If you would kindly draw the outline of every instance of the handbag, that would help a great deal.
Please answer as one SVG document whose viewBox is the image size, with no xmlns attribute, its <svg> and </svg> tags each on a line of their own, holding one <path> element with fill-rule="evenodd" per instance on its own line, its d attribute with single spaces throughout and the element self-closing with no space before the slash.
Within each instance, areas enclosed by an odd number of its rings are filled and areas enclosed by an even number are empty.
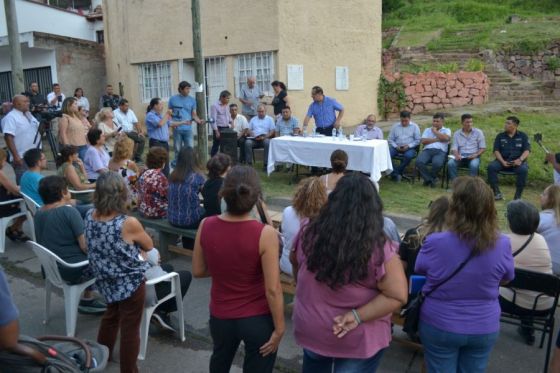
<svg viewBox="0 0 560 373">
<path fill-rule="evenodd" d="M 528 245 L 532 240 L 534 236 L 534 233 L 531 233 L 531 234 L 525 243 L 516 251 L 511 255 L 514 257 L 515 257 L 523 251 Z"/>
<path fill-rule="evenodd" d="M 455 276 L 467 263 L 473 256 L 473 251 L 471 251 L 468 258 L 462 262 L 454 272 L 444 280 L 439 283 L 426 293 L 420 291 L 417 297 L 412 300 L 407 307 L 401 311 L 401 316 L 404 317 L 403 330 L 414 341 L 419 342 L 418 330 L 420 317 L 420 312 L 422 304 L 426 298 L 436 290 Z"/>
</svg>

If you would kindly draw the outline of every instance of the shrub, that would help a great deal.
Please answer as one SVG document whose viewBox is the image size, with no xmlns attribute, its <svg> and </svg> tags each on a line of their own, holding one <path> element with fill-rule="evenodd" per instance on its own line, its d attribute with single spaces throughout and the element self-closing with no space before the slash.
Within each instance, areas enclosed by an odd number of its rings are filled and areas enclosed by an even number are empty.
<svg viewBox="0 0 560 373">
<path fill-rule="evenodd" d="M 383 14 L 387 14 L 397 10 L 403 7 L 405 5 L 404 4 L 403 0 L 383 0 L 382 3 L 382 10 Z"/>
<path fill-rule="evenodd" d="M 485 67 L 485 66 L 484 62 L 478 59 L 473 59 L 475 58 L 468 60 L 466 67 L 465 66 L 466 71 L 474 72 L 479 71 L 483 71 Z"/>
<path fill-rule="evenodd" d="M 403 110 L 406 105 L 406 96 L 403 83 L 401 79 L 391 82 L 382 74 L 380 77 L 378 85 L 378 94 L 377 98 L 378 110 L 379 115 L 383 117 L 386 120 L 389 113 L 395 112 Z"/>
<path fill-rule="evenodd" d="M 546 63 L 548 67 L 549 70 L 554 71 L 560 68 L 560 58 L 555 56 L 551 56 L 546 59 Z"/>
<path fill-rule="evenodd" d="M 493 21 L 499 19 L 504 19 L 508 16 L 509 8 L 507 7 L 495 4 L 480 3 L 472 1 L 463 1 L 452 4 L 449 4 L 448 13 L 454 17 L 460 23 L 472 23 Z"/>
<path fill-rule="evenodd" d="M 451 63 L 442 64 L 438 64 L 436 70 L 444 73 L 449 73 L 458 72 L 459 70 L 459 68 L 458 63 L 454 62 L 449 62 Z"/>
</svg>

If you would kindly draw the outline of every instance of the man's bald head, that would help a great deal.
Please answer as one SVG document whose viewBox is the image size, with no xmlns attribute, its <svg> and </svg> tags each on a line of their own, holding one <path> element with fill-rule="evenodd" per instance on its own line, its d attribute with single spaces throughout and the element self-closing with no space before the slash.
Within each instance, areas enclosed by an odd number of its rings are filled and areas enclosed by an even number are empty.
<svg viewBox="0 0 560 373">
<path fill-rule="evenodd" d="M 253 76 L 247 78 L 247 85 L 251 88 L 255 85 L 256 81 L 256 78 Z"/>
<path fill-rule="evenodd" d="M 23 95 L 15 95 L 12 100 L 13 108 L 18 110 L 22 112 L 26 112 L 29 111 L 29 99 L 27 96 Z"/>
</svg>

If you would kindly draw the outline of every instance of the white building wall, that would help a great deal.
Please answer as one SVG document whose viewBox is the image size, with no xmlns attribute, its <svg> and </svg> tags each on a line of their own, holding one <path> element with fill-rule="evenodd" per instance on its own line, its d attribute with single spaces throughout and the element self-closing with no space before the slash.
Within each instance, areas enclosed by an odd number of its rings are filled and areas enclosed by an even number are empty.
<svg viewBox="0 0 560 373">
<path fill-rule="evenodd" d="M 33 31 L 74 38 L 92 41 L 96 41 L 94 24 L 103 22 L 88 22 L 85 17 L 75 13 L 24 0 L 16 0 L 16 8 L 18 23 L 19 34 Z M 0 6 L 0 37 L 7 37 L 7 28 L 5 11 L 4 6 Z"/>
</svg>

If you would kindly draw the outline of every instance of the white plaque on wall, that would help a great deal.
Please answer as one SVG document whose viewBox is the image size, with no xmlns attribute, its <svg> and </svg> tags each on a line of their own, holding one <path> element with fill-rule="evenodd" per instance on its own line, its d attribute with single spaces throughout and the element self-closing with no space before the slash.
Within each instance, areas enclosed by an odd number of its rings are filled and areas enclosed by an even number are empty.
<svg viewBox="0 0 560 373">
<path fill-rule="evenodd" d="M 349 70 L 347 66 L 337 66 L 335 70 L 336 72 L 336 78 L 335 76 L 336 82 L 336 90 L 348 90 L 349 88 Z"/>
<path fill-rule="evenodd" d="M 290 90 L 304 90 L 303 65 L 287 65 L 287 88 Z"/>
</svg>

